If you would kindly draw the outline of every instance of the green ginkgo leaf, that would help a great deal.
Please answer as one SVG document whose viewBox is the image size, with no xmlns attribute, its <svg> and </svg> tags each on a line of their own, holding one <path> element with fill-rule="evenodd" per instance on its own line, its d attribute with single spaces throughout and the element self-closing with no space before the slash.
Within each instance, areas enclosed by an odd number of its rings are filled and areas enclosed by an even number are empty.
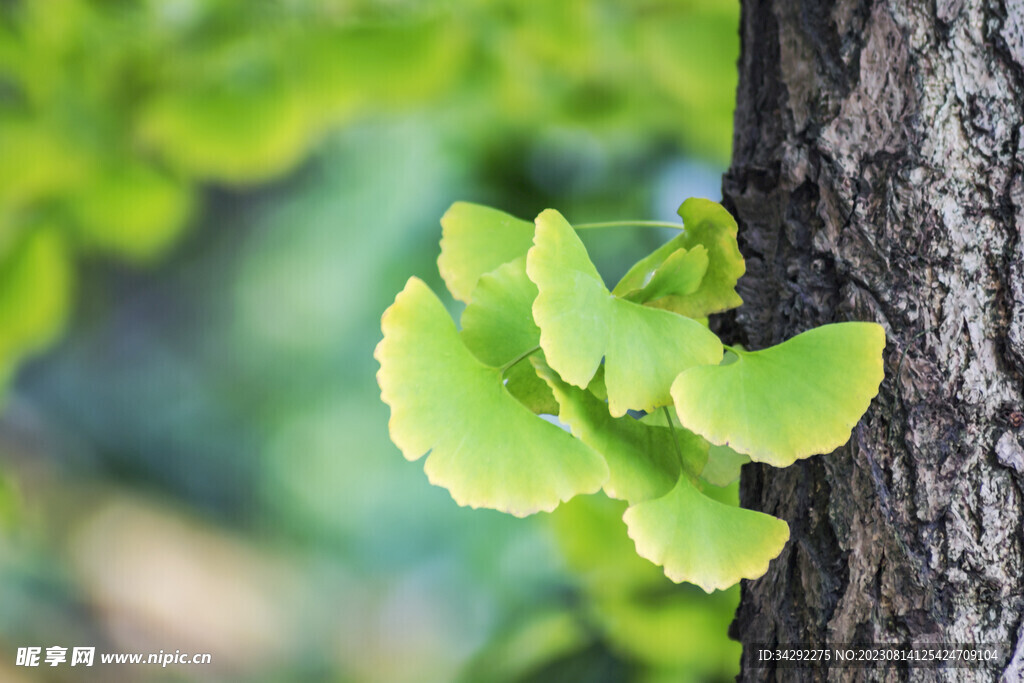
<svg viewBox="0 0 1024 683">
<path fill-rule="evenodd" d="M 540 332 L 532 317 L 532 304 L 537 295 L 537 288 L 526 275 L 524 255 L 480 277 L 472 295 L 472 302 L 467 305 L 461 316 L 461 336 L 466 345 L 482 362 L 493 367 L 498 367 L 539 346 Z"/>
<path fill-rule="evenodd" d="M 485 364 L 494 367 L 502 367 L 510 363 L 515 363 L 505 372 L 506 386 L 509 392 L 535 413 L 557 414 L 558 407 L 548 385 L 538 377 L 529 362 L 513 362 L 538 347 L 540 332 L 532 317 L 532 305 L 538 290 L 525 273 L 525 256 L 521 256 L 480 277 L 472 296 L 472 302 L 464 309 L 461 319 L 462 339 L 473 354 Z"/>
<path fill-rule="evenodd" d="M 534 225 L 496 209 L 466 202 L 455 202 L 441 218 L 442 232 L 441 253 L 438 259 L 439 271 L 453 297 L 468 304 L 472 300 L 473 292 L 480 277 L 505 263 L 525 255 L 532 244 Z"/>
<path fill-rule="evenodd" d="M 645 424 L 629 416 L 617 418 L 611 416 L 606 405 L 588 391 L 571 386 L 562 381 L 553 370 L 538 359 L 532 359 L 538 373 L 550 386 L 559 405 L 559 420 L 571 428 L 573 435 L 604 456 L 611 474 L 603 489 L 608 496 L 635 503 L 662 496 L 672 488 L 680 474 L 680 459 L 691 476 L 696 476 L 704 467 L 707 457 L 708 445 L 705 440 L 689 431 Z"/>
<path fill-rule="evenodd" d="M 646 281 L 642 287 L 625 293 L 622 297 L 638 303 L 654 301 L 666 296 L 684 296 L 697 290 L 707 270 L 709 262 L 707 250 L 701 245 L 696 245 L 692 250 L 678 249 L 645 278 Z M 612 293 L 619 295 L 618 291 Z"/>
<path fill-rule="evenodd" d="M 766 572 L 770 561 L 780 553 L 789 537 L 788 525 L 783 521 L 766 514 L 728 505 L 703 494 L 684 473 L 671 491 L 662 497 L 633 505 L 624 514 L 623 518 L 639 555 L 663 567 L 667 576 L 674 581 L 694 583 L 708 592 L 727 588 L 741 580 L 757 578 Z"/>
<path fill-rule="evenodd" d="M 672 394 L 681 423 L 717 445 L 726 445 L 756 461 L 782 467 L 808 456 L 829 452 L 847 442 L 853 428 L 867 409 L 883 378 L 882 350 L 885 344 L 884 329 L 873 323 L 850 322 L 823 326 L 799 335 L 779 345 L 755 352 L 736 350 L 738 360 L 728 365 L 689 368 L 673 382 Z"/>
<path fill-rule="evenodd" d="M 680 426 L 676 412 L 664 409 L 654 413 L 650 413 L 639 419 L 644 425 L 663 427 L 670 425 L 688 434 L 692 434 L 701 441 L 703 450 L 707 455 L 706 461 L 699 472 L 701 478 L 716 487 L 727 486 L 739 478 L 739 468 L 751 461 L 750 457 L 734 451 L 727 445 L 716 445 Z M 731 357 L 734 362 L 736 357 L 731 353 L 726 353 L 726 357 Z"/>
<path fill-rule="evenodd" d="M 383 401 L 391 407 L 390 431 L 392 439 L 409 461 L 432 451 L 424 466 L 430 482 L 447 488 L 459 505 L 494 508 L 518 516 L 551 510 L 577 494 L 597 492 L 608 478 L 608 468 L 601 456 L 554 425 L 532 414 L 503 388 L 501 370 L 481 364 L 465 346 L 441 302 L 421 280 L 412 277 L 382 318 L 383 339 L 374 351 L 381 368 L 377 375 Z"/>
<path fill-rule="evenodd" d="M 682 428 L 674 411 L 663 409 L 640 417 L 640 422 L 646 425 L 664 427 L 670 425 L 681 432 L 692 435 L 702 443 L 702 451 L 707 455 L 699 472 L 700 478 L 716 488 L 728 486 L 739 478 L 742 465 L 750 462 L 750 458 L 746 455 L 735 452 L 727 446 L 717 446 L 709 443 L 702 438 Z M 735 356 L 728 352 L 726 356 L 735 360 Z"/>
<path fill-rule="evenodd" d="M 685 296 L 696 291 L 708 270 L 708 250 L 699 245 L 690 250 L 678 249 L 651 273 L 650 281 L 640 289 L 629 293 L 624 298 L 641 303 L 652 301 L 669 296 Z"/>
<path fill-rule="evenodd" d="M 540 343 L 548 363 L 566 382 L 582 388 L 587 386 L 604 358 L 605 362 L 605 381 L 611 415 L 620 417 L 629 409 L 649 411 L 671 402 L 670 381 L 680 372 L 695 365 L 718 364 L 724 350 L 717 337 L 696 321 L 671 313 L 617 298 L 608 291 L 576 233 L 557 211 L 547 210 L 538 215 L 533 246 L 527 255 L 527 274 L 540 291 L 533 305 L 533 316 L 541 331 Z"/>
<path fill-rule="evenodd" d="M 707 250 L 708 265 L 699 285 L 694 291 L 683 294 L 672 293 L 647 301 L 648 305 L 669 310 L 695 319 L 742 305 L 742 300 L 735 290 L 736 283 L 745 271 L 745 264 L 737 244 L 737 225 L 732 216 L 720 205 L 707 199 L 691 198 L 683 203 L 678 212 L 684 223 L 684 231 L 632 267 L 615 287 L 613 293 L 620 295 L 642 288 L 656 271 L 681 249 L 692 251 L 699 245 Z"/>
<path fill-rule="evenodd" d="M 527 361 L 516 364 L 505 372 L 505 387 L 508 392 L 533 413 L 539 414 L 558 415 L 559 407 L 550 388 L 537 374 L 533 366 Z M 538 350 L 537 355 L 543 356 Z"/>
<path fill-rule="evenodd" d="M 727 446 L 710 445 L 707 462 L 700 475 L 702 479 L 715 486 L 727 486 L 739 478 L 742 466 L 750 461 L 749 456 L 735 451 Z"/>
</svg>

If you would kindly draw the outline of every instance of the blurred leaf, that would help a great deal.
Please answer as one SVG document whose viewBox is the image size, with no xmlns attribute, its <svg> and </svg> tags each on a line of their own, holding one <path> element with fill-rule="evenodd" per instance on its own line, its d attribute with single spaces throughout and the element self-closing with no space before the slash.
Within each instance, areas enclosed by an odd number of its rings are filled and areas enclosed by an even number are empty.
<svg viewBox="0 0 1024 683">
<path fill-rule="evenodd" d="M 459 678 L 469 683 L 486 680 L 494 683 L 530 680 L 537 669 L 550 662 L 582 649 L 590 642 L 584 628 L 569 611 L 557 610 L 528 615 L 524 623 L 498 634 L 491 644 L 478 654 Z"/>
<path fill-rule="evenodd" d="M 711 677 L 733 679 L 739 672 L 739 661 L 742 650 L 741 644 L 728 638 L 726 634 L 739 602 L 739 585 L 711 595 L 696 595 L 688 593 L 677 593 L 646 600 L 606 600 L 595 612 L 615 647 L 650 666 L 681 669 L 695 680 L 706 680 Z"/>
<path fill-rule="evenodd" d="M 741 646 L 726 635 L 739 601 L 739 586 L 709 595 L 691 586 L 677 586 L 669 581 L 659 568 L 637 555 L 621 518 L 627 504 L 600 496 L 580 496 L 561 506 L 549 518 L 569 567 L 582 579 L 587 595 L 586 612 L 610 647 L 620 655 L 640 662 L 652 673 L 668 669 L 665 681 L 699 681 L 736 676 Z"/>
<path fill-rule="evenodd" d="M 458 83 L 465 58 L 466 41 L 459 24 L 453 21 L 432 20 L 425 22 L 328 26 L 310 26 L 297 33 L 288 48 L 289 62 L 294 70 L 293 78 L 315 111 L 329 124 L 358 110 L 407 105 L 422 102 Z"/>
<path fill-rule="evenodd" d="M 71 142 L 65 132 L 50 125 L 42 119 L 31 120 L 25 117 L 6 114 L 0 110 L 0 171 L 0 211 L 30 206 L 39 200 L 67 190 L 87 176 L 91 159 Z"/>
<path fill-rule="evenodd" d="M 21 512 L 21 503 L 19 494 L 12 480 L 6 476 L 3 471 L 0 471 L 0 531 L 9 531 L 15 528 L 18 523 Z"/>
<path fill-rule="evenodd" d="M 138 128 L 141 139 L 179 169 L 200 179 L 236 184 L 266 180 L 293 168 L 306 152 L 310 139 L 310 112 L 302 101 L 302 96 L 268 54 L 251 57 L 244 51 L 236 62 L 214 74 L 195 74 L 196 81 L 185 82 L 161 92 L 145 105 L 141 112 Z"/>
<path fill-rule="evenodd" d="M 27 230 L 13 247 L 0 257 L 0 380 L 13 371 L 14 364 L 29 354 L 38 351 L 52 342 L 63 328 L 69 307 L 72 273 L 64 241 L 54 228 L 42 226 Z"/>
<path fill-rule="evenodd" d="M 627 503 L 600 495 L 578 496 L 560 507 L 548 517 L 557 538 L 559 549 L 576 577 L 581 580 L 590 595 L 612 598 L 673 586 L 659 568 L 636 554 L 633 542 L 629 538 L 621 516 L 627 508 Z"/>
<path fill-rule="evenodd" d="M 135 163 L 131 160 L 123 160 L 95 174 L 69 198 L 69 208 L 80 236 L 88 246 L 117 254 L 136 261 L 150 261 L 164 252 L 180 234 L 192 212 L 195 203 L 192 188 L 152 167 Z"/>
<path fill-rule="evenodd" d="M 673 102 L 679 121 L 686 121 L 676 129 L 689 148 L 699 155 L 704 155 L 726 164 L 732 151 L 732 118 L 738 74 L 735 65 L 739 56 L 739 3 L 702 0 L 683 4 L 674 12 L 659 12 L 638 25 L 647 77 L 657 86 L 663 97 Z"/>
</svg>

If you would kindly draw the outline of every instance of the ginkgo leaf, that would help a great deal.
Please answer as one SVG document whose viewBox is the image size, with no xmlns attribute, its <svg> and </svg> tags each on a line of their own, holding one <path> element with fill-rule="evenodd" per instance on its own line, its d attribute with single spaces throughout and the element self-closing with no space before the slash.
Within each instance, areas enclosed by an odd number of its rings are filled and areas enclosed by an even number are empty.
<svg viewBox="0 0 1024 683">
<path fill-rule="evenodd" d="M 438 259 L 439 271 L 453 297 L 468 304 L 472 300 L 473 291 L 480 277 L 505 263 L 525 255 L 531 246 L 534 230 L 533 224 L 523 221 L 496 209 L 466 202 L 455 202 L 441 218 L 442 232 L 441 253 Z"/>
<path fill-rule="evenodd" d="M 527 278 L 524 255 L 480 277 L 473 294 L 473 301 L 464 309 L 461 319 L 461 336 L 467 347 L 484 363 L 493 367 L 501 367 L 538 348 L 540 331 L 532 317 L 532 304 L 538 288 Z M 534 413 L 557 414 L 558 407 L 548 385 L 538 377 L 529 362 L 519 362 L 505 372 L 506 389 Z"/>
<path fill-rule="evenodd" d="M 537 374 L 534 368 L 529 362 L 524 360 L 505 371 L 505 387 L 508 392 L 533 413 L 539 414 L 558 415 L 559 407 L 550 388 Z M 536 354 L 542 357 L 541 351 Z"/>
<path fill-rule="evenodd" d="M 559 420 L 570 427 L 574 436 L 603 455 L 608 465 L 610 474 L 604 488 L 607 495 L 634 503 L 664 495 L 673 487 L 680 474 L 680 457 L 690 476 L 696 476 L 704 467 L 707 457 L 708 444 L 704 439 L 686 430 L 647 425 L 631 417 L 612 418 L 605 404 L 588 391 L 571 386 L 562 381 L 553 370 L 538 359 L 531 359 L 539 374 L 550 386 L 559 405 Z"/>
<path fill-rule="evenodd" d="M 592 264 L 582 243 L 568 222 L 555 210 L 547 210 L 538 215 L 533 246 L 527 255 L 527 274 L 540 291 L 533 305 L 533 316 L 541 331 L 540 343 L 548 363 L 566 382 L 582 388 L 590 382 L 603 358 L 605 362 L 605 381 L 611 415 L 622 416 L 629 409 L 649 411 L 672 402 L 669 391 L 672 379 L 681 371 L 696 365 L 720 363 L 723 347 L 716 336 L 697 322 L 670 312 L 651 308 L 612 296 Z"/>
<path fill-rule="evenodd" d="M 808 456 L 829 452 L 847 442 L 853 428 L 867 409 L 883 378 L 882 351 L 886 342 L 883 328 L 873 323 L 852 322 L 828 325 L 813 329 L 776 346 L 754 352 L 736 349 L 737 361 L 727 365 L 690 368 L 679 375 L 671 389 L 681 423 L 717 445 L 726 445 L 756 461 L 782 467 Z"/>
<path fill-rule="evenodd" d="M 608 398 L 604 372 L 604 365 L 598 366 L 598 369 L 588 385 L 587 388 L 591 393 L 603 402 L 607 402 Z"/>
<path fill-rule="evenodd" d="M 676 412 L 663 409 L 654 413 L 650 413 L 639 419 L 645 425 L 664 427 L 669 425 L 693 435 L 703 443 L 703 450 L 707 455 L 707 459 L 699 473 L 701 478 L 714 486 L 727 486 L 734 481 L 739 478 L 739 468 L 751 461 L 750 457 L 734 451 L 727 445 L 716 445 L 680 426 Z M 736 356 L 730 353 L 726 353 L 726 357 L 731 356 L 734 362 Z"/>
<path fill-rule="evenodd" d="M 750 457 L 744 454 L 738 453 L 727 446 L 710 445 L 707 461 L 700 475 L 702 479 L 715 486 L 727 486 L 739 478 L 742 466 L 750 461 Z"/>
<path fill-rule="evenodd" d="M 695 583 L 709 593 L 717 589 L 725 589 L 743 579 L 758 578 L 766 572 L 770 561 L 781 552 L 789 537 L 788 525 L 783 521 L 765 514 L 725 504 L 702 493 L 684 473 L 671 491 L 662 497 L 632 505 L 624 514 L 623 518 L 639 555 L 663 567 L 667 576 L 674 581 Z"/>
<path fill-rule="evenodd" d="M 625 293 L 613 291 L 613 293 L 634 302 L 641 303 L 659 299 L 670 295 L 681 296 L 692 293 L 698 288 L 707 270 L 709 261 L 707 251 L 701 244 L 690 250 L 679 249 L 674 252 L 652 272 L 645 276 L 643 286 Z"/>
<path fill-rule="evenodd" d="M 391 407 L 390 436 L 408 460 L 415 460 L 431 450 L 424 468 L 431 483 L 447 488 L 459 505 L 493 508 L 519 516 L 550 510 L 577 494 L 596 492 L 608 478 L 608 468 L 600 455 L 553 424 L 537 417 L 512 397 L 502 385 L 501 370 L 482 365 L 465 346 L 443 305 L 422 281 L 412 277 L 382 318 L 383 339 L 374 351 L 381 368 L 377 376 L 383 401 Z"/>
<path fill-rule="evenodd" d="M 480 277 L 472 295 L 472 302 L 467 305 L 461 316 L 461 337 L 468 348 L 484 363 L 493 367 L 499 367 L 528 351 L 538 347 L 540 339 L 540 330 L 536 325 L 532 316 L 532 304 L 537 295 L 537 288 L 527 276 L 524 255 Z"/>
<path fill-rule="evenodd" d="M 706 457 L 699 474 L 701 479 L 717 488 L 728 486 L 739 478 L 742 465 L 750 462 L 749 456 L 735 452 L 727 446 L 719 446 L 711 444 L 702 438 L 682 428 L 674 411 L 663 409 L 640 417 L 640 422 L 646 425 L 663 427 L 669 425 L 700 440 Z M 727 357 L 736 358 L 732 353 L 726 353 Z"/>
<path fill-rule="evenodd" d="M 667 309 L 688 317 L 697 318 L 734 308 L 742 304 L 742 300 L 735 290 L 736 281 L 745 273 L 745 263 L 739 251 L 736 239 L 738 229 L 735 220 L 720 204 L 702 198 L 690 198 L 683 203 L 678 212 L 684 222 L 684 231 L 632 267 L 615 287 L 613 293 L 620 295 L 643 287 L 650 275 L 681 249 L 694 250 L 698 244 L 707 250 L 708 264 L 697 290 L 684 294 L 673 293 L 647 301 L 647 305 Z"/>
</svg>

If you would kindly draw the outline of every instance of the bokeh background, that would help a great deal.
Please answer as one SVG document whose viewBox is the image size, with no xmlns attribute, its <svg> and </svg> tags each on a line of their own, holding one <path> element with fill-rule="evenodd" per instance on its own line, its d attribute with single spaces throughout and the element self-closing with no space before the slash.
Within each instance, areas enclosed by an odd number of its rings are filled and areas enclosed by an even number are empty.
<svg viewBox="0 0 1024 683">
<path fill-rule="evenodd" d="M 727 638 L 738 590 L 707 595 L 690 585 L 676 586 L 632 550 L 617 503 L 593 495 L 527 519 L 460 508 L 391 444 L 374 374 L 380 315 L 411 274 L 444 291 L 436 270 L 441 213 L 456 199 L 487 203 L 527 219 L 552 206 L 576 222 L 633 218 L 669 220 L 688 195 L 719 199 L 719 177 L 729 157 L 738 47 L 738 3 L 733 0 L 448 0 L 0 0 L 0 681 L 710 681 L 735 676 L 740 646 Z M 212 665 L 17 668 L 18 646 L 95 646 L 98 652 L 209 652 Z M 586 235 L 596 262 L 610 282 L 666 235 L 625 229 Z"/>
</svg>

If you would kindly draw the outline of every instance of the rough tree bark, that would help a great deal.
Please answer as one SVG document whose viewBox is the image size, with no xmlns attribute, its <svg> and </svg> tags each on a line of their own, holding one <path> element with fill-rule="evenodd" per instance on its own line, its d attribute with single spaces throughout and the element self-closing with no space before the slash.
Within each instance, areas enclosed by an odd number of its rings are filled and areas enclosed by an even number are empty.
<svg viewBox="0 0 1024 683">
<path fill-rule="evenodd" d="M 745 584 L 734 632 L 745 642 L 743 680 L 1024 680 L 1024 415 L 1024 9 L 1024 0 L 744 0 L 733 163 L 723 182 L 726 205 L 737 215 L 748 271 L 740 291 L 746 303 L 734 320 L 740 334 L 753 349 L 776 343 L 813 326 L 840 320 L 874 320 L 887 329 L 886 376 L 879 396 L 845 448 L 782 470 L 748 465 L 742 479 L 743 503 L 789 520 L 793 538 L 762 580 Z M 887 641 L 1002 643 L 1007 651 L 997 670 L 960 670 L 943 678 L 936 670 L 777 670 L 752 668 L 752 643 L 837 643 Z"/>
</svg>

